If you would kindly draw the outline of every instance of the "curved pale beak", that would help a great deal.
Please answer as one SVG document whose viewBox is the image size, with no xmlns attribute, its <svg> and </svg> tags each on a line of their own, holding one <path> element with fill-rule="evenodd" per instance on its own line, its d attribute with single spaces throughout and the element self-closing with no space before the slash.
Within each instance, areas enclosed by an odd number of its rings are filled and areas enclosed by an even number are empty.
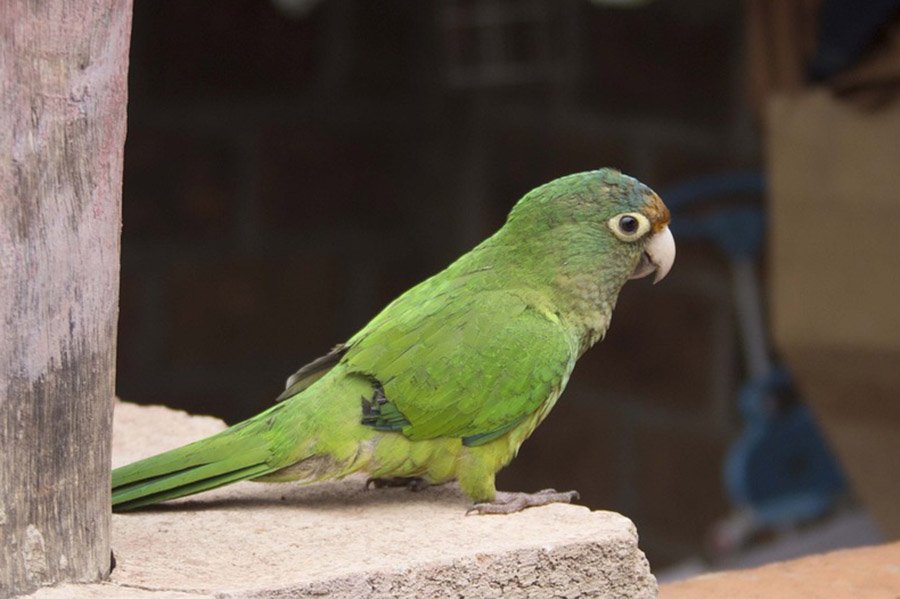
<svg viewBox="0 0 900 599">
<path fill-rule="evenodd" d="M 647 241 L 640 259 L 629 279 L 638 279 L 655 272 L 654 284 L 663 279 L 669 272 L 674 262 L 676 251 L 674 239 L 670 229 L 666 226 L 651 236 Z"/>
</svg>

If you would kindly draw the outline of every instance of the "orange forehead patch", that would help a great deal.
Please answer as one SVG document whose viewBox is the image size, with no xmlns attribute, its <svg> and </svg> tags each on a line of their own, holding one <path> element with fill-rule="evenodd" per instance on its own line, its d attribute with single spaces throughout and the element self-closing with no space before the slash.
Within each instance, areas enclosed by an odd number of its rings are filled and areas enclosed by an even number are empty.
<svg viewBox="0 0 900 599">
<path fill-rule="evenodd" d="M 656 233 L 660 231 L 668 225 L 670 221 L 670 213 L 668 209 L 657 194 L 651 191 L 645 193 L 646 202 L 641 212 L 650 220 L 653 232 Z"/>
</svg>

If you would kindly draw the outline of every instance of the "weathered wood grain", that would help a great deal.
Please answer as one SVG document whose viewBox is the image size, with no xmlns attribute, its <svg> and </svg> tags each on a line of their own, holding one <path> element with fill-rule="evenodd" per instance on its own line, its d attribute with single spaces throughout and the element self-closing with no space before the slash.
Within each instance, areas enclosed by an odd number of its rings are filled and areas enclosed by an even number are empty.
<svg viewBox="0 0 900 599">
<path fill-rule="evenodd" d="M 107 575 L 109 567 L 109 453 L 117 326 L 121 181 L 126 120 L 127 74 L 132 0 L 3 0 L 0 4 L 0 598 L 61 581 L 91 581 Z"/>
</svg>

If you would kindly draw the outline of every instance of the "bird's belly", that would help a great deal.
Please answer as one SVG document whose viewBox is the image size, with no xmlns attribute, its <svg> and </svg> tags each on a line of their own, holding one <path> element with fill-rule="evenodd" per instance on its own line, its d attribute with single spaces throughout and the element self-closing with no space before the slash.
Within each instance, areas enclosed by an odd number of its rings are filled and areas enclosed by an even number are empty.
<svg viewBox="0 0 900 599">
<path fill-rule="evenodd" d="M 508 433 L 484 445 L 464 446 L 460 438 L 442 438 L 412 441 L 399 433 L 385 432 L 370 440 L 371 448 L 359 453 L 370 455 L 361 469 L 372 477 L 421 477 L 433 484 L 451 481 L 459 478 L 462 469 L 470 468 L 475 463 L 486 472 L 494 473 L 506 466 L 516 455 L 520 446 L 533 431 L 547 413 L 543 411 L 536 414 Z"/>
<path fill-rule="evenodd" d="M 372 477 L 421 477 L 434 485 L 456 479 L 456 469 L 459 456 L 463 448 L 461 440 L 444 438 L 411 441 L 400 433 L 387 432 L 378 434 L 372 441 L 371 457 L 362 469 Z"/>
</svg>

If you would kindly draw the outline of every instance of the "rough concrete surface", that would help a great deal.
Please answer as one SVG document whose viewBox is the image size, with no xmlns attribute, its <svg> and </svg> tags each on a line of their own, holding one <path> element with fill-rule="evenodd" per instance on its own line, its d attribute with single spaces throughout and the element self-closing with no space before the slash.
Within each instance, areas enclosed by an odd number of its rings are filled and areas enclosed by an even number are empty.
<svg viewBox="0 0 900 599">
<path fill-rule="evenodd" d="M 655 598 L 658 586 L 638 545 L 635 526 L 623 516 L 572 505 L 552 505 L 505 516 L 464 516 L 469 502 L 453 484 L 412 493 L 404 489 L 364 490 L 363 479 L 354 477 L 343 481 L 313 485 L 242 483 L 157 507 L 113 517 L 112 544 L 118 564 L 107 584 L 42 589 L 33 596 L 39 599 L 92 597 L 134 599 L 341 597 L 574 597 Z M 113 450 L 114 466 L 214 433 L 225 426 L 220 421 L 163 408 L 116 404 Z"/>
<path fill-rule="evenodd" d="M 660 599 L 752 599 L 776 597 L 788 597 L 798 599 L 900 599 L 900 542 L 886 545 L 836 551 L 768 565 L 751 569 L 709 574 L 661 586 Z"/>
</svg>

